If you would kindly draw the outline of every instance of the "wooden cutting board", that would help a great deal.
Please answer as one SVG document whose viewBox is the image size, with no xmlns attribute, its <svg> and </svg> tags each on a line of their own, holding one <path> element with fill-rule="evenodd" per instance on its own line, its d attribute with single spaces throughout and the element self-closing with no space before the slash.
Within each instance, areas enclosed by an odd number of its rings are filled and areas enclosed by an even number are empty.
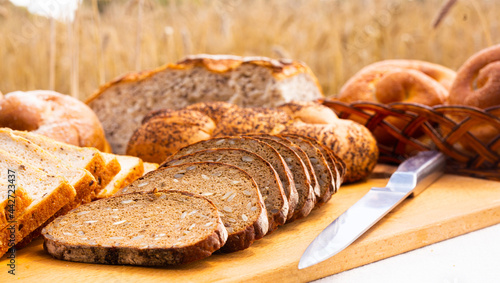
<svg viewBox="0 0 500 283">
<path fill-rule="evenodd" d="M 201 261 L 183 266 L 164 268 L 154 268 L 130 266 L 114 266 L 68 262 L 53 259 L 43 251 L 41 238 L 16 254 L 16 276 L 8 275 L 8 259 L 4 256 L 0 261 L 0 281 L 21 279 L 31 282 L 61 281 L 74 282 L 136 282 L 140 281 L 183 282 L 303 282 L 313 280 L 337 273 L 482 228 L 500 223 L 500 182 L 490 181 L 451 175 L 445 175 L 417 197 L 406 200 L 345 250 L 326 261 L 303 270 L 298 270 L 297 265 L 302 254 L 310 242 L 333 220 L 358 200 L 373 186 L 385 186 L 387 178 L 377 179 L 373 178 L 365 182 L 344 186 L 326 205 L 313 211 L 308 217 L 286 225 L 265 238 L 254 243 L 249 249 L 231 254 L 218 254 Z"/>
</svg>

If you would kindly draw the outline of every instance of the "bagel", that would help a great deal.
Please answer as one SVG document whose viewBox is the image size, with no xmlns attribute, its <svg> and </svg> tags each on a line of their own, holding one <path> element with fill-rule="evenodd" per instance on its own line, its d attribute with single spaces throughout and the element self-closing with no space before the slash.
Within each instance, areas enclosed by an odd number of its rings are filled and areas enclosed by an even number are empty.
<svg viewBox="0 0 500 283">
<path fill-rule="evenodd" d="M 461 105 L 477 107 L 483 109 L 491 106 L 500 105 L 500 45 L 496 45 L 489 48 L 484 49 L 473 55 L 458 69 L 456 78 L 450 90 L 449 97 L 450 104 L 455 105 Z"/>
<path fill-rule="evenodd" d="M 448 99 L 448 93 L 456 74 L 454 71 L 443 66 L 423 61 L 413 60 L 385 60 L 367 66 L 358 72 L 343 85 L 337 98 L 341 101 L 346 103 L 361 102 L 371 102 L 385 104 L 400 102 L 415 103 L 430 106 L 446 104 Z M 374 135 L 379 143 L 386 145 L 391 146 L 398 140 L 383 129 L 379 128 L 374 131 Z M 384 120 L 402 130 L 407 124 L 399 119 L 389 117 Z M 421 132 L 417 132 L 412 136 L 417 138 L 424 134 Z M 357 122 L 364 124 L 365 121 L 358 120 Z"/>
<path fill-rule="evenodd" d="M 49 137 L 62 142 L 83 147 L 94 147 L 100 150 L 109 152 L 110 148 L 105 139 L 103 128 L 94 112 L 87 105 L 75 98 L 52 91 L 37 90 L 26 92 L 16 91 L 0 96 L 0 127 L 7 127 L 12 129 L 29 131 Z"/>
<path fill-rule="evenodd" d="M 449 103 L 453 105 L 460 105 L 485 109 L 489 107 L 500 105 L 500 45 L 497 45 L 484 49 L 474 54 L 458 69 L 456 78 L 450 90 L 449 99 Z M 485 144 L 488 144 L 500 135 L 500 130 L 492 124 L 484 123 L 479 123 L 469 131 L 477 138 Z M 461 116 L 454 116 L 453 119 L 458 122 L 467 117 Z M 464 143 L 463 148 L 473 151 L 473 149 L 468 145 Z M 491 113 L 499 118 L 500 118 L 496 113 Z"/>
<path fill-rule="evenodd" d="M 430 106 L 447 103 L 448 91 L 455 77 L 455 72 L 443 66 L 423 61 L 413 60 L 386 60 L 369 65 L 362 69 L 347 81 L 342 87 L 338 96 L 338 100 L 348 103 L 360 101 L 381 103 L 386 104 L 394 102 L 406 102 L 417 103 Z"/>
</svg>

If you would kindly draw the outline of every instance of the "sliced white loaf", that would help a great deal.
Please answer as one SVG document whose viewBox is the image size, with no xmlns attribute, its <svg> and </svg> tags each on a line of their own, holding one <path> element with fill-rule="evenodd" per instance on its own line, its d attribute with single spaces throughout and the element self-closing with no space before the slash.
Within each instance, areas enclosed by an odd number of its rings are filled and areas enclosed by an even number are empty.
<svg viewBox="0 0 500 283">
<path fill-rule="evenodd" d="M 100 192 L 96 197 L 99 199 L 109 197 L 115 193 L 122 188 L 126 186 L 136 179 L 142 176 L 144 172 L 144 165 L 141 159 L 133 156 L 127 156 L 117 155 L 106 153 L 102 154 L 107 158 L 112 157 L 119 161 L 120 170 L 111 180 Z"/>
<path fill-rule="evenodd" d="M 222 221 L 228 232 L 228 240 L 221 250 L 225 252 L 231 252 L 248 248 L 255 240 L 263 237 L 268 232 L 268 223 L 266 210 L 261 195 L 253 178 L 244 171 L 234 166 L 226 164 L 213 162 L 198 162 L 160 168 L 145 175 L 117 193 L 116 196 L 134 192 L 149 191 L 183 190 L 194 194 L 203 196 L 212 201 L 220 211 Z"/>
<path fill-rule="evenodd" d="M 1 149 L 0 150 L 0 180 L 8 180 L 9 170 L 15 171 L 16 177 L 16 183 L 21 187 L 26 188 L 33 200 L 23 213 L 17 216 L 15 223 L 9 224 L 0 228 L 0 255 L 2 255 L 12 246 L 16 244 L 49 219 L 53 215 L 77 196 L 74 189 L 63 177 L 48 174 L 29 165 L 20 159 Z M 10 242 L 11 236 L 11 231 L 14 231 L 14 241 Z"/>
<path fill-rule="evenodd" d="M 72 261 L 94 263 L 158 266 L 187 263 L 207 257 L 220 248 L 226 242 L 227 234 L 216 207 L 207 199 L 184 192 L 169 191 L 169 192 L 135 193 L 100 200 L 81 206 L 67 215 L 60 217 L 46 227 L 42 232 L 44 239 L 44 249 L 55 258 Z"/>
</svg>

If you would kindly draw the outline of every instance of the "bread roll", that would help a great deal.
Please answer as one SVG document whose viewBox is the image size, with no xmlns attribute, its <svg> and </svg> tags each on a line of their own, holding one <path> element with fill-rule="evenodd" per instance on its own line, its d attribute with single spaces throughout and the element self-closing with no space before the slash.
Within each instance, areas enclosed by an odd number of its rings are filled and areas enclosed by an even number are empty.
<svg viewBox="0 0 500 283">
<path fill-rule="evenodd" d="M 319 104 L 305 103 L 291 103 L 282 107 L 286 111 L 275 108 L 241 108 L 218 102 L 219 103 L 202 103 L 188 107 L 197 110 L 163 111 L 169 115 L 158 112 L 157 118 L 153 117 L 148 118 L 143 125 L 136 130 L 128 145 L 127 154 L 137 156 L 148 162 L 160 163 L 176 150 L 186 145 L 213 137 L 253 134 L 277 134 L 281 133 L 300 134 L 317 140 L 335 152 L 346 164 L 346 171 L 345 182 L 354 182 L 367 177 L 376 164 L 378 157 L 378 149 L 375 140 L 369 130 L 357 123 L 349 120 L 338 119 L 332 110 Z M 223 115 L 216 114 L 213 119 L 208 114 L 220 112 L 215 110 L 218 106 L 228 111 Z M 206 128 L 188 120 L 209 121 L 210 126 Z M 311 114 L 318 109 L 322 116 L 313 119 Z M 303 122 L 305 121 L 319 122 L 318 124 Z M 189 116 L 198 117 L 191 120 Z"/>
</svg>

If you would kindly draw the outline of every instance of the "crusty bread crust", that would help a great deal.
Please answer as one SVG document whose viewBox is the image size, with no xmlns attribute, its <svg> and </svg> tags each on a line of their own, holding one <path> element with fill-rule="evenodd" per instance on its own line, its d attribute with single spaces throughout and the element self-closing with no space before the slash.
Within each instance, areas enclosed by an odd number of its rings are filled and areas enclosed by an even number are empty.
<svg viewBox="0 0 500 283">
<path fill-rule="evenodd" d="M 92 96 L 87 100 L 87 104 L 92 108 L 100 119 L 109 142 L 115 153 L 121 154 L 125 153 L 127 143 L 135 129 L 140 126 L 141 120 L 151 111 L 164 108 L 179 109 L 198 102 L 221 101 L 230 102 L 243 107 L 266 106 L 275 106 L 293 100 L 303 100 L 307 101 L 323 98 L 323 94 L 316 78 L 307 66 L 301 63 L 293 61 L 281 61 L 258 57 L 221 56 L 201 55 L 190 57 L 176 64 L 170 64 L 155 70 L 126 75 L 104 85 Z"/>
</svg>

